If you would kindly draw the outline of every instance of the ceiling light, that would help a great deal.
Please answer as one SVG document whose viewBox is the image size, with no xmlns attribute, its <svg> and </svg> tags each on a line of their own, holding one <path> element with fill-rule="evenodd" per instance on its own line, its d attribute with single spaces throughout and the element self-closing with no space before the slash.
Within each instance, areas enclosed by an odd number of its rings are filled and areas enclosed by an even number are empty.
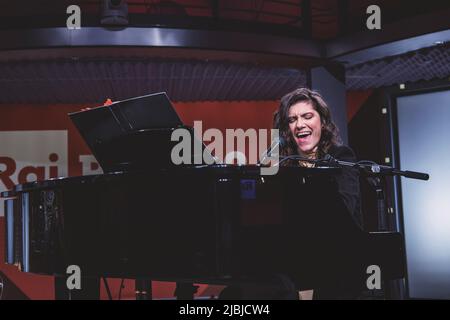
<svg viewBox="0 0 450 320">
<path fill-rule="evenodd" d="M 126 0 L 104 0 L 103 3 L 102 9 L 101 24 L 105 25 L 116 26 L 123 26 L 128 24 L 128 8 Z"/>
</svg>

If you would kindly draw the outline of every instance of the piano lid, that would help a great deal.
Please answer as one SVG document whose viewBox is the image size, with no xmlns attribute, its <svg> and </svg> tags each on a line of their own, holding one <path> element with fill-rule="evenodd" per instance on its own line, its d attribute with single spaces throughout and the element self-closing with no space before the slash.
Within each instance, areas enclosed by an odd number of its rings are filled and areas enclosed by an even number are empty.
<svg viewBox="0 0 450 320">
<path fill-rule="evenodd" d="M 105 173 L 115 171 L 119 168 L 124 170 L 128 166 L 142 161 L 141 154 L 143 150 L 150 154 L 148 164 L 162 165 L 167 159 L 166 154 L 170 139 L 167 131 L 182 126 L 183 124 L 166 94 L 162 92 L 133 98 L 112 103 L 111 105 L 98 107 L 85 111 L 70 113 L 69 116 L 102 168 Z M 139 133 L 146 130 L 155 130 L 150 134 L 146 134 L 144 139 Z"/>
</svg>

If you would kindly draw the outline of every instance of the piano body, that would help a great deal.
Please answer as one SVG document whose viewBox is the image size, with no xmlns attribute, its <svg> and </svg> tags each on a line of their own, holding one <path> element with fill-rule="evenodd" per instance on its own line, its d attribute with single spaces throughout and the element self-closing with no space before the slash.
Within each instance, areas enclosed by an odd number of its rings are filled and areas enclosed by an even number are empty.
<svg viewBox="0 0 450 320">
<path fill-rule="evenodd" d="M 284 274 L 293 279 L 299 289 L 309 289 L 342 279 L 348 279 L 365 287 L 368 265 L 379 265 L 384 280 L 404 277 L 403 237 L 397 233 L 367 233 L 361 230 L 345 210 L 337 192 L 333 177 L 341 169 L 333 168 L 280 168 L 278 175 L 261 177 L 257 166 L 210 165 L 125 172 L 114 172 L 101 175 L 56 179 L 19 185 L 2 195 L 5 199 L 6 231 L 6 263 L 18 265 L 23 272 L 64 276 L 69 265 L 78 265 L 84 277 L 105 277 L 136 278 L 221 284 L 258 281 L 274 274 Z"/>
<path fill-rule="evenodd" d="M 174 127 L 152 129 L 136 128 L 116 135 L 110 139 L 90 139 L 82 134 L 106 173 L 99 175 L 63 178 L 23 184 L 1 194 L 5 201 L 6 263 L 18 265 L 20 271 L 65 277 L 69 265 L 79 266 L 83 277 L 89 278 L 112 277 L 218 284 L 255 283 L 263 282 L 274 275 L 285 275 L 300 289 L 309 289 L 345 281 L 366 289 L 367 266 L 379 265 L 383 280 L 404 278 L 405 260 L 402 235 L 394 232 L 370 233 L 362 231 L 347 212 L 338 192 L 334 177 L 342 169 L 325 167 L 313 168 L 281 167 L 277 175 L 260 176 L 260 166 L 208 165 L 190 165 L 176 166 L 170 163 L 170 151 L 174 143 L 169 139 Z M 98 116 L 92 124 L 98 137 Z M 98 114 L 108 112 L 100 108 Z"/>
</svg>

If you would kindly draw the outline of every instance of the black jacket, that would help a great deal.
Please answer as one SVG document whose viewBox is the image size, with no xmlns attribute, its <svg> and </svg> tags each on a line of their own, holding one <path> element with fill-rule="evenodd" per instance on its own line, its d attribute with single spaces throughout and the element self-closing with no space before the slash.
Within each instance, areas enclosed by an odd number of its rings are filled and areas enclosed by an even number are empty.
<svg viewBox="0 0 450 320">
<path fill-rule="evenodd" d="M 341 197 L 348 211 L 352 216 L 355 222 L 362 228 L 361 197 L 360 192 L 359 173 L 358 169 L 344 167 L 339 175 L 336 176 L 336 180 Z M 338 160 L 349 161 L 353 162 L 357 161 L 355 154 L 351 148 L 341 145 L 343 146 L 332 146 L 328 152 L 332 157 Z"/>
</svg>

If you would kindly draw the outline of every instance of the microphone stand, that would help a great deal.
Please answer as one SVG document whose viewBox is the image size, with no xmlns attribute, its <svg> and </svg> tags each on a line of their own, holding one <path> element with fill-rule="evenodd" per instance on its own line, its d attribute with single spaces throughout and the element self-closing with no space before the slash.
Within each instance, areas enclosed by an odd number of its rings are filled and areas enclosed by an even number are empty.
<svg viewBox="0 0 450 320">
<path fill-rule="evenodd" d="M 386 204 L 385 193 L 383 188 L 382 181 L 380 177 L 373 177 L 367 176 L 367 180 L 369 184 L 373 189 L 375 191 L 377 204 L 378 229 L 379 233 L 380 232 L 388 231 L 389 229 L 388 223 L 386 215 Z"/>
<path fill-rule="evenodd" d="M 310 159 L 302 156 L 296 155 L 281 157 L 278 165 L 287 160 L 296 160 L 314 163 L 317 164 L 327 165 L 331 167 L 349 167 L 359 169 L 364 173 L 370 176 L 403 176 L 407 178 L 422 180 L 429 180 L 429 175 L 425 173 L 412 171 L 406 171 L 402 170 L 392 167 L 378 164 L 374 162 L 370 161 L 363 160 L 355 162 L 345 161 L 339 160 L 327 154 L 324 158 L 320 159 Z"/>
<path fill-rule="evenodd" d="M 330 165 L 334 165 L 340 167 L 351 167 L 359 169 L 364 173 L 370 176 L 402 176 L 408 178 L 422 180 L 429 180 L 429 175 L 425 173 L 405 170 L 401 170 L 390 166 L 380 165 L 374 162 L 370 161 L 361 161 L 353 162 L 337 160 L 330 156 L 328 156 L 321 160 L 322 163 L 327 161 Z"/>
<path fill-rule="evenodd" d="M 389 231 L 387 220 L 385 200 L 385 193 L 383 189 L 382 178 L 389 176 L 401 176 L 408 178 L 427 181 L 429 178 L 429 174 L 425 173 L 398 169 L 393 167 L 378 164 L 371 161 L 363 161 L 353 162 L 337 160 L 328 155 L 329 162 L 333 165 L 340 167 L 351 167 L 359 169 L 362 173 L 366 175 L 367 180 L 376 192 L 377 202 L 378 226 L 378 231 L 381 232 Z M 401 288 L 401 281 L 397 280 L 389 283 L 385 283 L 383 295 L 388 297 Z"/>
</svg>

